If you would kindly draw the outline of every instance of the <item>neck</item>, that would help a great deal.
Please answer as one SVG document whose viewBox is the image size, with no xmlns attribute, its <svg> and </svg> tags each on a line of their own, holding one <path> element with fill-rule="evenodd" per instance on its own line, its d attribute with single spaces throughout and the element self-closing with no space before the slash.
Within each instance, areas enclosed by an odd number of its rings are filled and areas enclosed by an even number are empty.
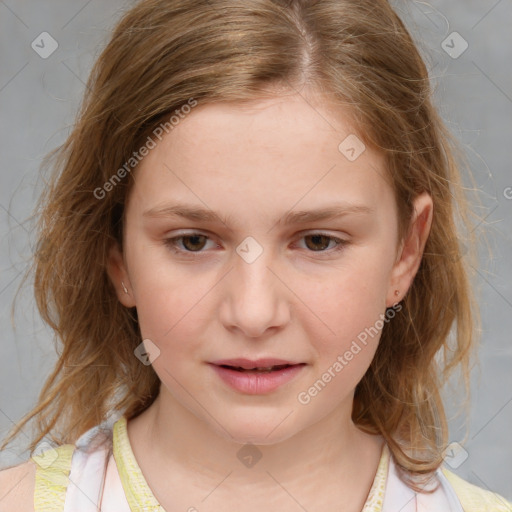
<svg viewBox="0 0 512 512">
<path fill-rule="evenodd" d="M 277 480 L 285 488 L 291 487 L 303 490 L 318 488 L 318 483 L 335 482 L 355 494 L 354 489 L 363 485 L 359 498 L 366 497 L 373 480 L 382 449 L 383 441 L 381 437 L 365 434 L 354 425 L 350 415 L 351 409 L 346 405 L 333 411 L 322 419 L 283 441 L 273 444 L 246 444 L 235 442 L 219 425 L 219 432 L 215 431 L 167 394 L 162 386 L 160 394 L 151 407 L 128 423 L 128 430 L 134 454 L 144 474 L 149 477 L 151 472 L 162 475 L 176 474 L 189 475 L 204 489 L 212 489 L 230 474 L 223 486 L 228 492 L 239 492 L 248 486 L 275 493 Z"/>
</svg>

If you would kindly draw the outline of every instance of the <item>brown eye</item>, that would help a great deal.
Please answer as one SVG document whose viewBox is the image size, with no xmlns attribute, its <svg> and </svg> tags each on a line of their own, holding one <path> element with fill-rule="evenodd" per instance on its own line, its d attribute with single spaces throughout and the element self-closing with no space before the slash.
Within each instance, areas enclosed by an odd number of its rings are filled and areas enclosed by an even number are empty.
<svg viewBox="0 0 512 512">
<path fill-rule="evenodd" d="M 303 238 L 306 240 L 306 246 L 310 249 L 314 251 L 322 251 L 326 249 L 329 245 L 332 240 L 336 240 L 334 238 L 326 235 L 320 234 L 315 234 L 313 235 L 307 235 Z M 310 242 L 307 241 L 310 240 Z"/>
<path fill-rule="evenodd" d="M 165 244 L 176 253 L 180 253 L 184 255 L 198 253 L 198 254 L 202 253 L 209 239 L 208 236 L 197 233 L 193 233 L 170 238 L 165 240 Z"/>
<path fill-rule="evenodd" d="M 207 237 L 203 235 L 188 235 L 180 237 L 183 241 L 183 246 L 188 250 L 192 252 L 202 249 L 205 245 Z"/>
</svg>

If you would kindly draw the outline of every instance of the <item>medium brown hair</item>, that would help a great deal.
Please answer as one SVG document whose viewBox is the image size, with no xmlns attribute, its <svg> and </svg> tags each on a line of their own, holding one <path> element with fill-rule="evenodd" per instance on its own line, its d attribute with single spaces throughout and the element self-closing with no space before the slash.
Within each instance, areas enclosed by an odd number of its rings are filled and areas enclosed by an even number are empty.
<svg viewBox="0 0 512 512">
<path fill-rule="evenodd" d="M 461 228 L 469 225 L 468 210 L 451 138 L 432 104 L 432 92 L 426 67 L 407 29 L 386 0 L 143 0 L 123 16 L 92 70 L 77 121 L 67 141 L 44 161 L 55 169 L 39 204 L 38 239 L 33 265 L 35 296 L 41 316 L 55 331 L 60 347 L 56 366 L 41 391 L 38 405 L 23 418 L 8 441 L 32 418 L 37 417 L 38 431 L 30 446 L 31 454 L 46 434 L 57 444 L 71 443 L 114 411 L 123 412 L 129 420 L 153 404 L 161 384 L 152 366 L 144 366 L 133 354 L 141 339 L 136 310 L 122 307 L 106 272 L 109 249 L 114 242 L 122 243 L 123 211 L 136 169 L 128 172 L 99 199 L 94 191 L 108 182 L 161 123 L 193 99 L 200 105 L 218 102 L 249 102 L 287 91 L 317 91 L 349 111 L 360 140 L 385 155 L 386 170 L 396 197 L 400 240 L 407 234 L 414 198 L 426 190 L 434 203 L 433 223 L 418 272 L 395 317 L 384 326 L 375 357 L 355 392 L 353 419 L 364 431 L 383 435 L 402 474 L 428 474 L 439 467 L 447 440 L 447 421 L 441 397 L 442 386 L 453 369 L 460 366 L 468 389 L 469 363 L 478 313 L 469 287 L 467 256 L 460 247 Z M 464 240 L 464 247 L 473 247 L 469 238 Z"/>
</svg>

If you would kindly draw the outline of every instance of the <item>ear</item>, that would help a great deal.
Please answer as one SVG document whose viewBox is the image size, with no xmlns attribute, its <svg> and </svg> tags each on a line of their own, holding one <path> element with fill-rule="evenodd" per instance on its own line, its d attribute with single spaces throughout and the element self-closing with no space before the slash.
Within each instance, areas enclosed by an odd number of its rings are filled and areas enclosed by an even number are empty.
<svg viewBox="0 0 512 512">
<path fill-rule="evenodd" d="M 136 305 L 134 299 L 125 261 L 118 243 L 117 242 L 110 247 L 107 265 L 107 272 L 116 290 L 117 297 L 122 304 L 127 307 L 133 307 Z"/>
<path fill-rule="evenodd" d="M 407 292 L 412 283 L 420 265 L 426 242 L 430 233 L 432 223 L 433 211 L 433 202 L 431 196 L 425 192 L 415 198 L 413 205 L 414 212 L 410 223 L 409 230 L 401 244 L 397 255 L 397 259 L 394 265 L 391 273 L 390 284 L 386 299 L 386 307 L 390 307 L 394 304 L 400 302 Z M 395 294 L 395 290 L 399 291 L 398 295 Z"/>
</svg>

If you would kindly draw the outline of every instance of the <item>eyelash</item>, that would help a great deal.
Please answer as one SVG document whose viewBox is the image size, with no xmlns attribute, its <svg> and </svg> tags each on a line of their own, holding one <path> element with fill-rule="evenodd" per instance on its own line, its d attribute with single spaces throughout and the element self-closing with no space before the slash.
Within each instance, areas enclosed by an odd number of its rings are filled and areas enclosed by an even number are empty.
<svg viewBox="0 0 512 512">
<path fill-rule="evenodd" d="M 190 232 L 192 233 L 183 234 L 179 236 L 166 239 L 164 242 L 167 247 L 171 249 L 174 253 L 187 256 L 194 258 L 200 257 L 205 251 L 201 250 L 197 251 L 190 251 L 176 248 L 178 241 L 187 237 L 200 236 L 205 237 L 207 240 L 211 240 L 211 238 L 199 232 Z M 336 253 L 344 249 L 345 246 L 350 243 L 346 240 L 341 239 L 322 232 L 313 232 L 302 236 L 301 238 L 304 238 L 308 236 L 323 236 L 331 240 L 336 242 L 336 246 L 333 249 L 327 250 L 312 251 L 305 249 L 312 254 L 329 254 Z"/>
</svg>

